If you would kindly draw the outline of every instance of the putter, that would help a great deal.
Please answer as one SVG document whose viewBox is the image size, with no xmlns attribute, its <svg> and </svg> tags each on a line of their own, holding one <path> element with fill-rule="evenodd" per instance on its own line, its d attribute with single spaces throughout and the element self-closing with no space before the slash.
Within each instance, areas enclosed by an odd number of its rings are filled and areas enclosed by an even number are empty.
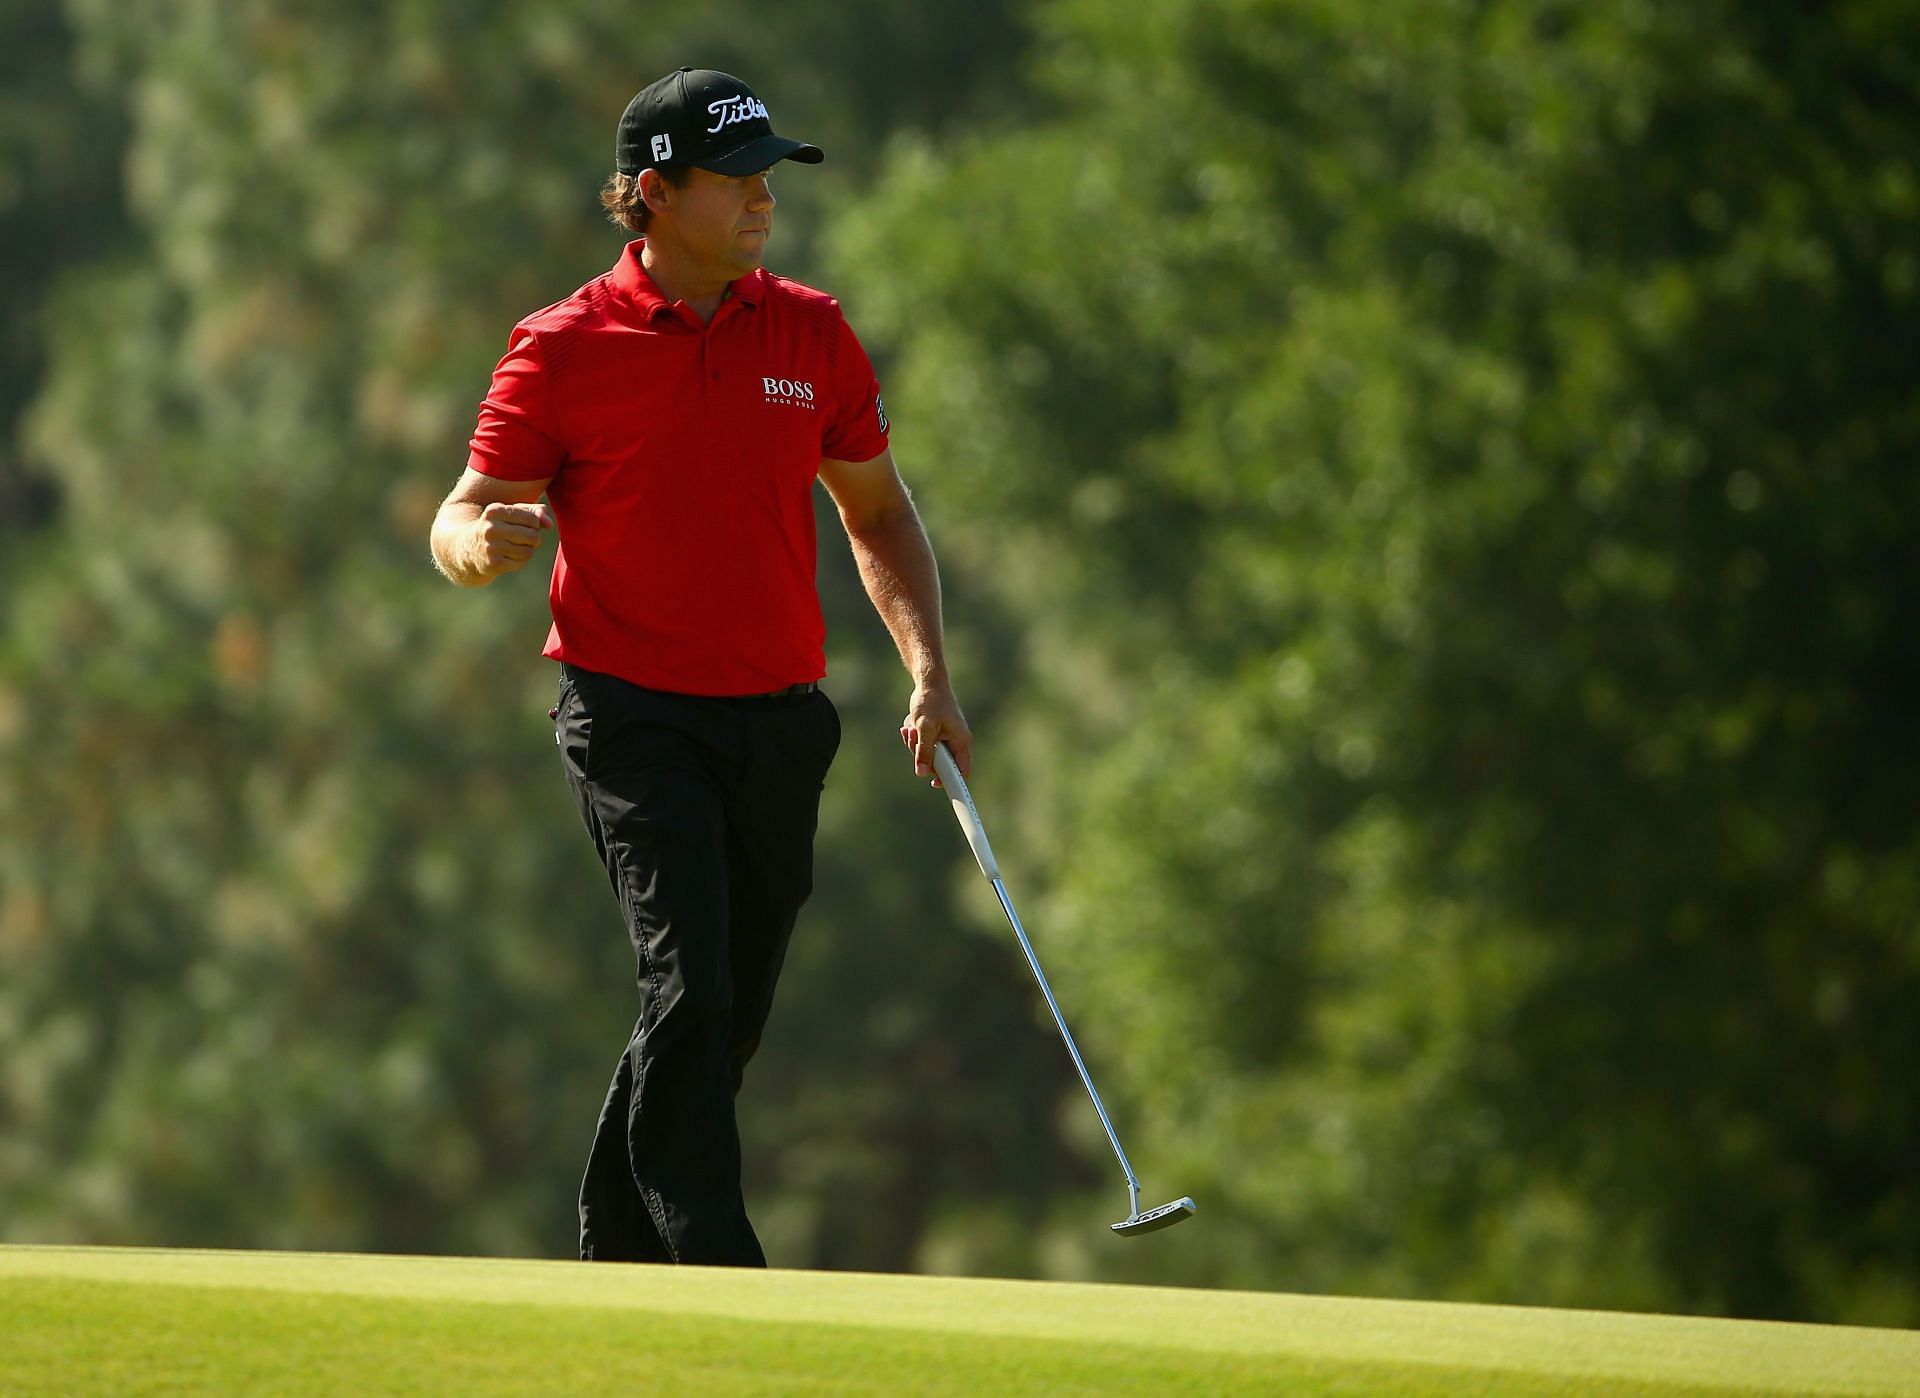
<svg viewBox="0 0 1920 1398">
<path fill-rule="evenodd" d="M 1129 1195 L 1129 1218 L 1109 1225 L 1113 1232 L 1132 1238 L 1170 1227 L 1193 1216 L 1198 1209 L 1191 1197 L 1183 1197 L 1144 1212 L 1140 1208 L 1140 1186 L 1004 885 L 982 823 L 966 783 L 944 742 L 934 748 L 933 764 L 980 869 L 990 881 L 1024 953 L 1125 1176 Z"/>
</svg>

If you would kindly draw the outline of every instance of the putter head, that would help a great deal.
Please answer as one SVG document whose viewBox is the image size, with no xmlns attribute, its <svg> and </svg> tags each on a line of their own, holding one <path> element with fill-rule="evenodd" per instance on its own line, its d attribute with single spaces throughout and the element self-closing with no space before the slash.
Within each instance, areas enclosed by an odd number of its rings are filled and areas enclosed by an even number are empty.
<svg viewBox="0 0 1920 1398">
<path fill-rule="evenodd" d="M 1128 1237 L 1139 1236 L 1173 1226 L 1193 1216 L 1198 1208 L 1190 1197 L 1184 1197 L 1109 1226 L 1115 1233 Z"/>
</svg>

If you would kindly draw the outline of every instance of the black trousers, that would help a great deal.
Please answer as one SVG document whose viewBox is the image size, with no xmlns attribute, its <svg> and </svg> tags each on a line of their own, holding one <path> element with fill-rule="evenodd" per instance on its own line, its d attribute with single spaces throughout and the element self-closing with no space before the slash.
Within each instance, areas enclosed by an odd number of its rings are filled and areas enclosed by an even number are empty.
<svg viewBox="0 0 1920 1398">
<path fill-rule="evenodd" d="M 619 1059 L 599 1119 L 580 1194 L 582 1259 L 765 1266 L 765 1258 L 745 1210 L 734 1099 L 765 1025 L 798 911 L 810 892 L 819 795 L 841 737 L 838 716 L 824 692 L 770 699 L 718 699 L 649 691 L 611 676 L 564 665 L 555 734 L 581 815 L 608 872 L 635 950 L 640 1014 Z"/>
</svg>

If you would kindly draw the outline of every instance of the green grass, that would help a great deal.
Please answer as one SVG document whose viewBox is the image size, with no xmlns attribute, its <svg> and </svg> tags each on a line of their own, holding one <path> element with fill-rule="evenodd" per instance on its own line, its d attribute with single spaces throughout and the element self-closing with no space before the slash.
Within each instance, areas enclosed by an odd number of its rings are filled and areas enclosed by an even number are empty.
<svg viewBox="0 0 1920 1398">
<path fill-rule="evenodd" d="M 521 1261 L 29 1247 L 0 1249 L 0 1394 L 205 1392 L 343 1393 L 954 1394 L 1618 1394 L 1797 1393 L 1920 1394 L 1920 1333 L 1603 1313 L 1184 1290 L 829 1273 L 745 1272 Z"/>
</svg>

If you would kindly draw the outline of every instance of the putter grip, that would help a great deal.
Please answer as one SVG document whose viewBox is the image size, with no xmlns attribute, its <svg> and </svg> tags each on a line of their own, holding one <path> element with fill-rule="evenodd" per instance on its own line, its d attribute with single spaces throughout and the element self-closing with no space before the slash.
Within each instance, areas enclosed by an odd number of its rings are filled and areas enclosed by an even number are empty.
<svg viewBox="0 0 1920 1398">
<path fill-rule="evenodd" d="M 945 743 L 936 743 L 933 756 L 935 771 L 946 790 L 964 834 L 982 872 L 990 880 L 999 880 L 1000 873 L 984 828 L 966 783 Z"/>
</svg>

